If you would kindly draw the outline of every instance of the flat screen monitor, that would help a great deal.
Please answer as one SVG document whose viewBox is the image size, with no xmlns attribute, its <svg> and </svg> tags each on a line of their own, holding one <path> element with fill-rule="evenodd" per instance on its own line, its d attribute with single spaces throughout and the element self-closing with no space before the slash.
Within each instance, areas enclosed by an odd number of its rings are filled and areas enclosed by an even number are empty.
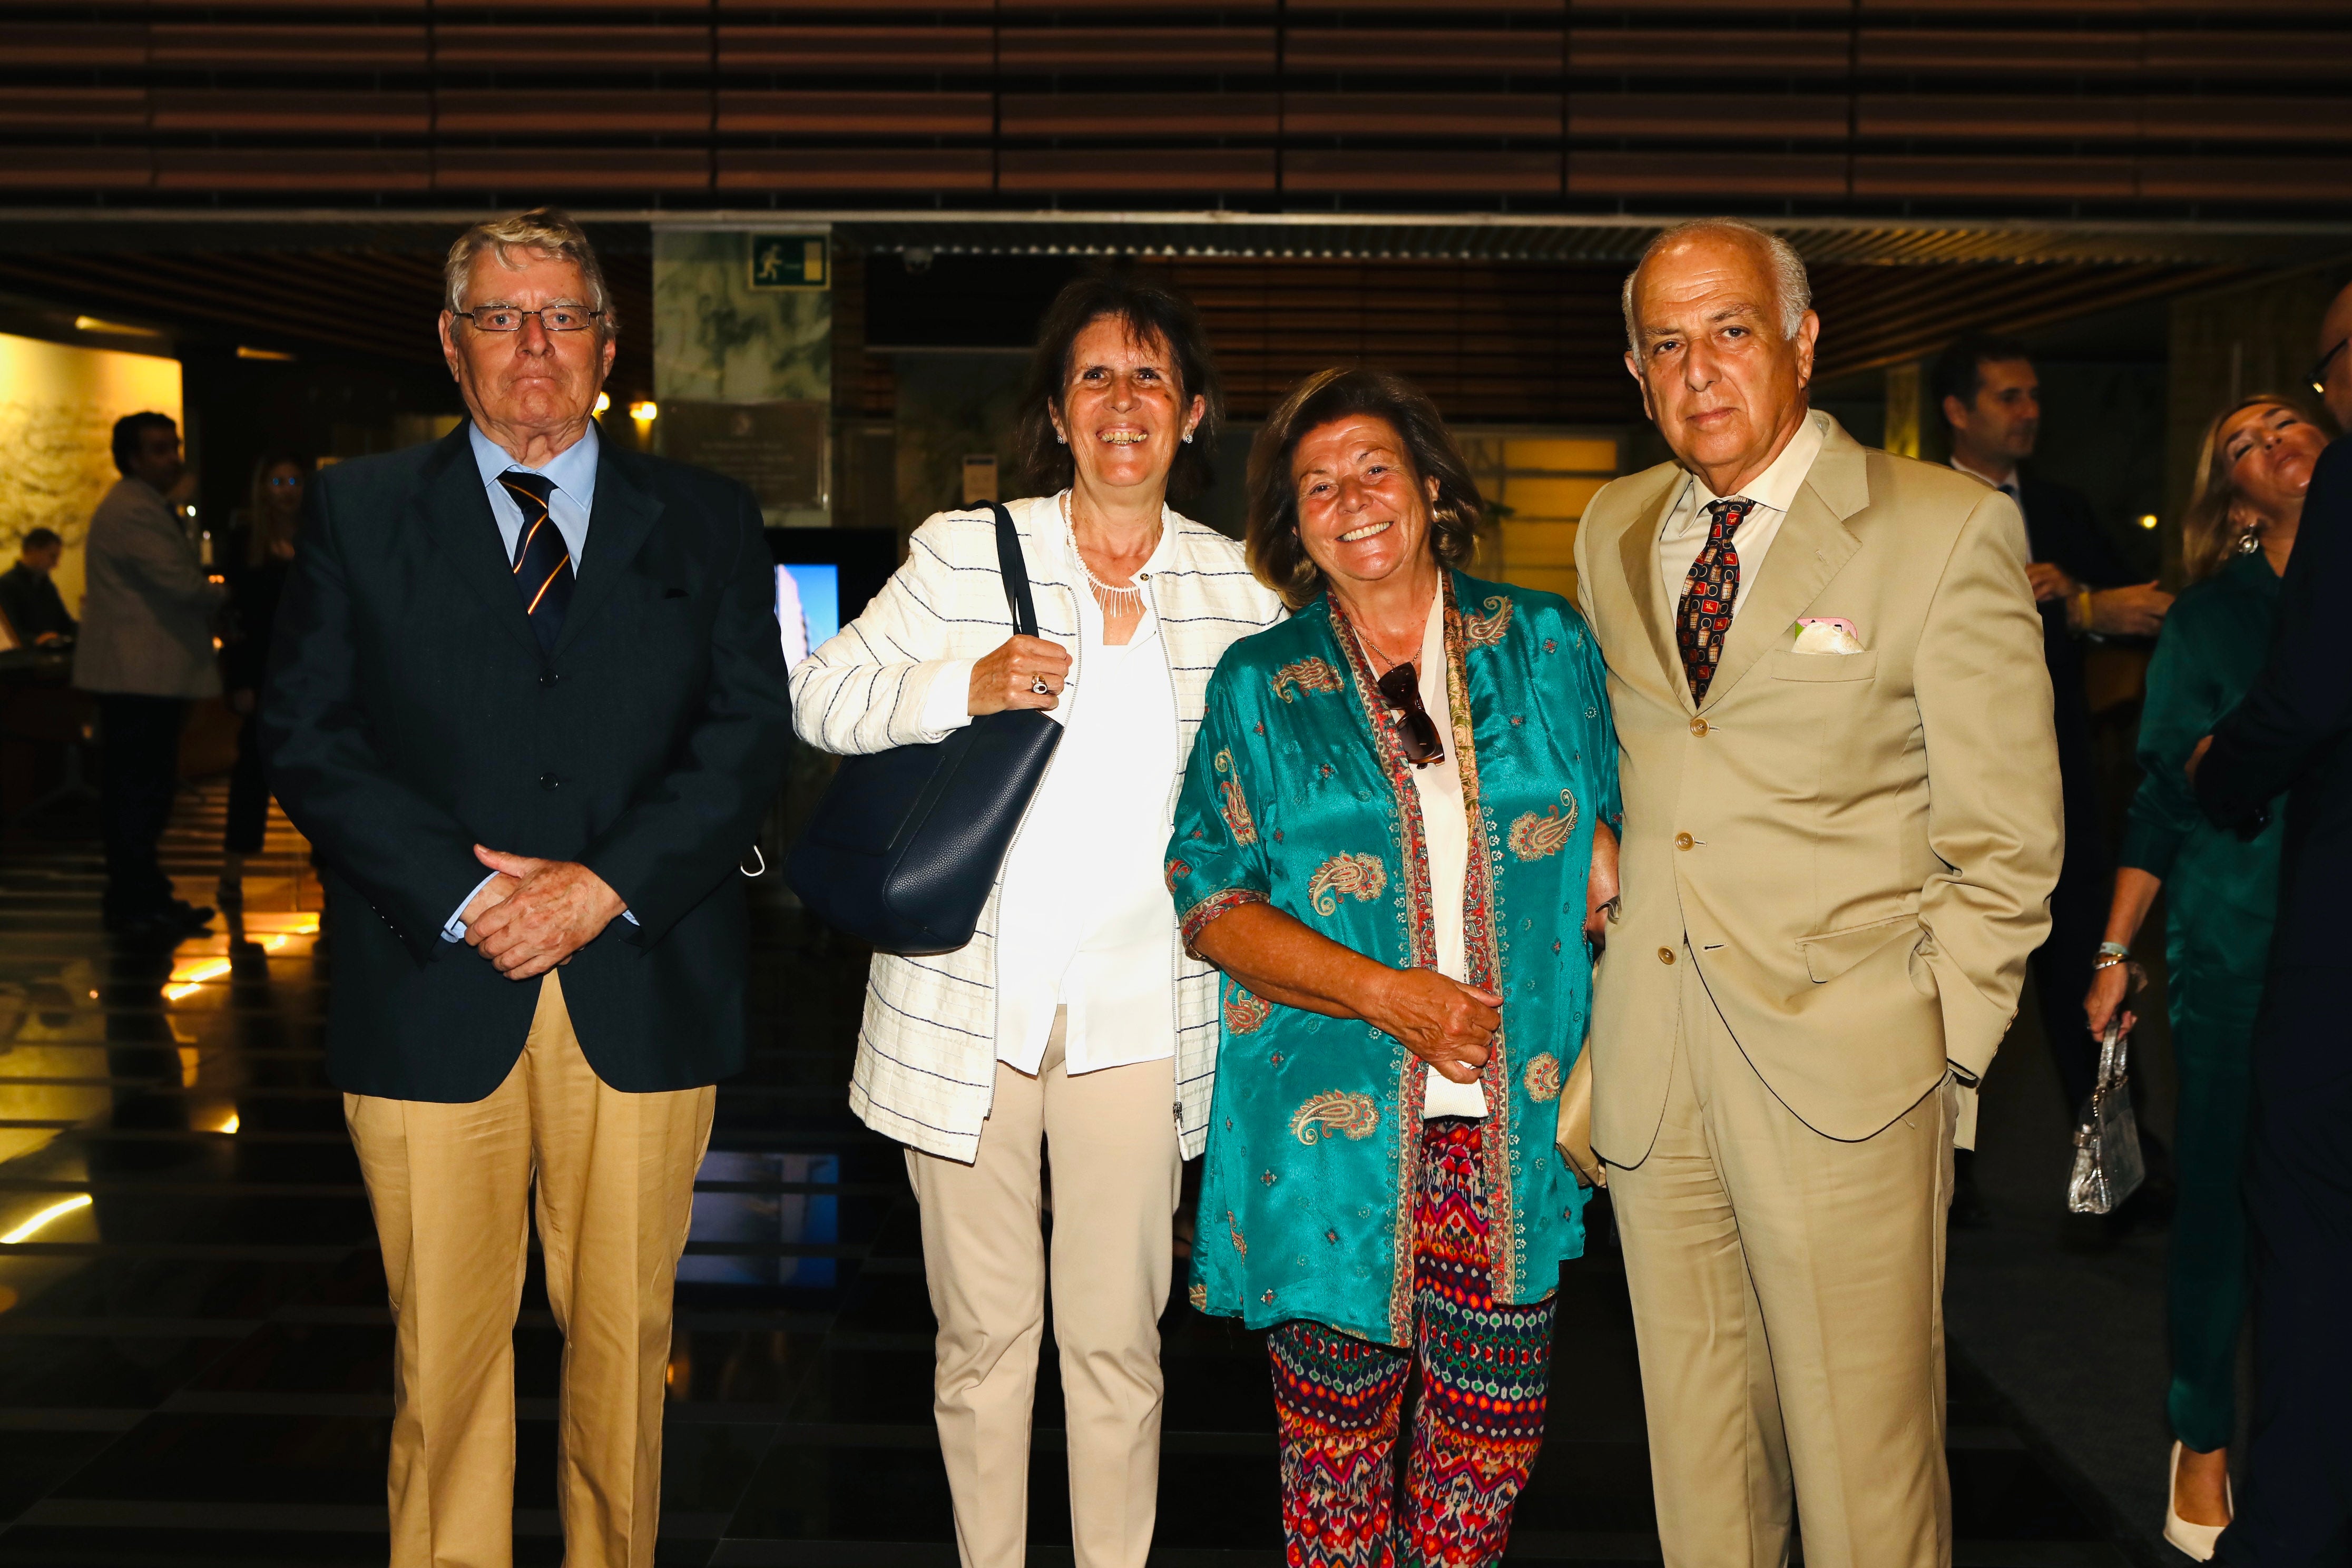
<svg viewBox="0 0 2352 1568">
<path fill-rule="evenodd" d="M 840 568 L 835 564 L 793 563 L 775 566 L 777 611 L 786 664 L 793 666 L 837 632 L 840 623 L 839 584 Z"/>
<path fill-rule="evenodd" d="M 765 531 L 774 568 L 777 615 L 787 665 L 796 664 L 860 614 L 898 564 L 898 537 L 892 530 L 813 528 L 775 528 Z"/>
</svg>

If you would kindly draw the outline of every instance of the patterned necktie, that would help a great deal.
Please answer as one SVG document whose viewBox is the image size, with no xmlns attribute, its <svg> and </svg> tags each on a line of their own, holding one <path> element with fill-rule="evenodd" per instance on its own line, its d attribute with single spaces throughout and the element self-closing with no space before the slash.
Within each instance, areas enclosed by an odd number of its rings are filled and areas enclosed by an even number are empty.
<svg viewBox="0 0 2352 1568">
<path fill-rule="evenodd" d="M 1739 587 L 1740 566 L 1732 535 L 1757 503 L 1743 498 L 1710 502 L 1706 509 L 1712 519 L 1708 537 L 1689 571 L 1676 616 L 1677 641 L 1695 703 L 1702 703 L 1717 668 Z"/>
<path fill-rule="evenodd" d="M 550 515 L 550 501 L 555 487 L 552 481 L 540 475 L 510 471 L 501 474 L 498 479 L 518 504 L 523 521 L 511 569 L 528 617 L 543 650 L 551 652 L 559 636 L 572 591 L 574 574 L 564 539 Z"/>
</svg>

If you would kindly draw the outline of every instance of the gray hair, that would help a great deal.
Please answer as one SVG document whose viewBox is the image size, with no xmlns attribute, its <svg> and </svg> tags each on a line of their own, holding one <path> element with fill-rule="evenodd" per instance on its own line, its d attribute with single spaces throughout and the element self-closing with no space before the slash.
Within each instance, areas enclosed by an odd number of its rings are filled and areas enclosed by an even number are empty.
<svg viewBox="0 0 2352 1568">
<path fill-rule="evenodd" d="M 547 206 L 472 226 L 450 247 L 445 265 L 445 309 L 456 314 L 467 309 L 465 294 L 477 257 L 486 249 L 494 249 L 502 265 L 515 266 L 511 252 L 520 251 L 568 260 L 579 268 L 590 296 L 586 303 L 600 313 L 602 335 L 608 340 L 617 333 L 618 321 L 598 258 L 585 231 L 565 212 Z"/>
<path fill-rule="evenodd" d="M 1726 217 L 1691 220 L 1667 227 L 1654 237 L 1622 283 L 1621 301 L 1629 350 L 1638 356 L 1640 350 L 1634 308 L 1636 280 L 1654 256 L 1669 247 L 1697 237 L 1722 237 L 1763 248 L 1769 258 L 1783 339 L 1794 337 L 1812 302 L 1809 277 L 1801 258 L 1787 240 L 1746 221 Z"/>
</svg>

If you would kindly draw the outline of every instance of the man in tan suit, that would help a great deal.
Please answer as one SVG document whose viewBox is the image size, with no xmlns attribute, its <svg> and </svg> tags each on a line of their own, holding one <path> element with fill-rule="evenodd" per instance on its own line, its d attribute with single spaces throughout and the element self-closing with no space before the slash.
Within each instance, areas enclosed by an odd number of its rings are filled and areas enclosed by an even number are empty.
<svg viewBox="0 0 2352 1568">
<path fill-rule="evenodd" d="M 1706 221 L 1662 233 L 1626 285 L 1627 363 L 1676 461 L 1610 484 L 1587 509 L 1577 545 L 1582 606 L 1601 641 L 1620 742 L 1624 807 L 1621 910 L 1597 982 L 1592 1029 L 1594 1147 L 1609 1166 L 1637 1325 L 1664 1561 L 1688 1568 L 1784 1564 L 1798 1498 L 1809 1568 L 1925 1568 L 1951 1562 L 1940 1300 L 1951 1150 L 1973 1122 L 1973 1093 L 2015 1011 L 2026 958 L 2042 938 L 2063 837 L 2050 697 L 2020 514 L 2008 498 L 1958 473 L 1864 448 L 1805 403 L 1819 322 L 1795 252 L 1746 224 Z"/>
</svg>

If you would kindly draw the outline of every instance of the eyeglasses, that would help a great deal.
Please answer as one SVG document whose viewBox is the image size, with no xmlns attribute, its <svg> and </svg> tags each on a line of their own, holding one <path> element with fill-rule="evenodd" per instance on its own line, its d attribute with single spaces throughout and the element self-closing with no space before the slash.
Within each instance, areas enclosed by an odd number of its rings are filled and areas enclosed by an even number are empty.
<svg viewBox="0 0 2352 1568">
<path fill-rule="evenodd" d="M 468 320 L 478 331 L 495 333 L 520 332 L 527 317 L 539 316 L 543 330 L 551 333 L 584 331 L 606 312 L 572 304 L 557 304 L 530 311 L 509 306 L 489 306 L 468 311 L 453 311 L 452 315 Z"/>
<path fill-rule="evenodd" d="M 1391 711 L 1391 722 L 1408 761 L 1415 767 L 1426 766 L 1444 760 L 1444 752 L 1435 723 L 1424 707 L 1421 695 L 1415 666 L 1410 663 L 1396 666 L 1377 680 L 1376 689 Z"/>
<path fill-rule="evenodd" d="M 2316 361 L 2310 373 L 2310 383 L 2315 392 L 2325 394 L 2326 376 L 2330 366 L 2337 355 L 2344 353 L 2348 343 L 2352 343 L 2352 335 L 2340 340 Z"/>
</svg>

